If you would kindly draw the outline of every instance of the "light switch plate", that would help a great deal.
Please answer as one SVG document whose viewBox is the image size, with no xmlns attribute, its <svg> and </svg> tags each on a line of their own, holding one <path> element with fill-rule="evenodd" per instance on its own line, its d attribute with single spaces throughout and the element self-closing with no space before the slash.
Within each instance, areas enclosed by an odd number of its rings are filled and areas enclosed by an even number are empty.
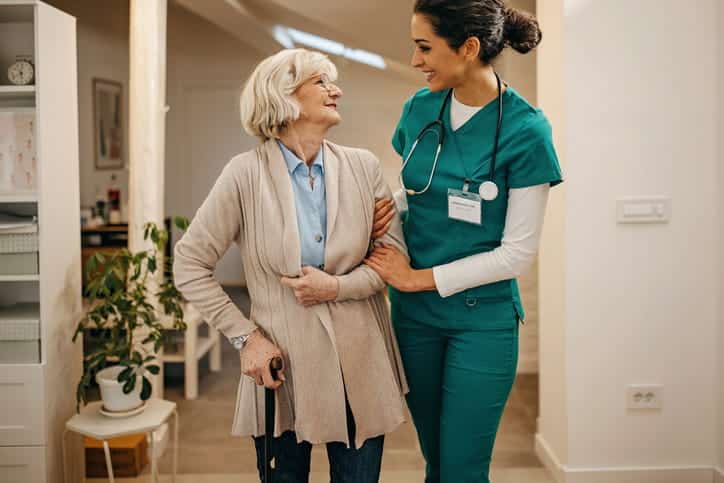
<svg viewBox="0 0 724 483">
<path fill-rule="evenodd" d="M 665 223 L 669 222 L 671 215 L 671 198 L 660 196 L 652 196 L 650 197 L 630 197 L 620 198 L 616 200 L 617 208 L 617 222 L 625 224 L 636 223 Z"/>
</svg>

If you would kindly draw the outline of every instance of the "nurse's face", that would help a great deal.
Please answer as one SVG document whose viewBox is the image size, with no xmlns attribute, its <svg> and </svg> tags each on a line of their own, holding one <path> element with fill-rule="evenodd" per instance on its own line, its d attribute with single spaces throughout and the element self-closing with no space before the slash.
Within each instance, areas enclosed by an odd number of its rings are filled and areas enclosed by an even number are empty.
<svg viewBox="0 0 724 483">
<path fill-rule="evenodd" d="M 416 13 L 411 19 L 411 34 L 415 47 L 411 62 L 412 66 L 422 71 L 431 91 L 437 91 L 455 87 L 461 83 L 465 76 L 467 65 L 462 46 L 458 51 L 451 49 L 445 39 L 435 34 L 432 25 L 426 16 Z"/>
<path fill-rule="evenodd" d="M 342 90 L 328 79 L 325 75 L 316 75 L 309 79 L 299 86 L 295 92 L 296 99 L 299 104 L 301 112 L 300 120 L 321 125 L 328 128 L 337 124 L 341 121 L 341 117 L 337 110 L 338 102 L 342 95 Z"/>
</svg>

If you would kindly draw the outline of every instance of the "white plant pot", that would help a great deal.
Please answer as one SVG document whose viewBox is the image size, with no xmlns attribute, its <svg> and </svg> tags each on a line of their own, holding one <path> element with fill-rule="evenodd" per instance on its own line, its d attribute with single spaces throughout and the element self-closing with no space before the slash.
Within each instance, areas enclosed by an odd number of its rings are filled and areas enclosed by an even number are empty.
<svg viewBox="0 0 724 483">
<path fill-rule="evenodd" d="M 117 377 L 126 367 L 118 365 L 105 368 L 96 374 L 96 381 L 99 386 L 104 409 L 110 412 L 128 412 L 141 406 L 143 402 L 140 396 L 142 388 L 142 378 L 138 376 L 134 389 L 128 394 L 123 394 L 123 383 L 117 382 Z"/>
</svg>

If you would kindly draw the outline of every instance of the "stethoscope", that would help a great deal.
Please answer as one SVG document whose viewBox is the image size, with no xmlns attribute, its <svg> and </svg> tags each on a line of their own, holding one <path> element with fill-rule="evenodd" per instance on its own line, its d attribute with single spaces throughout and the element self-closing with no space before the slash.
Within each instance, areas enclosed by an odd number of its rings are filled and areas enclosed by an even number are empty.
<svg viewBox="0 0 724 483">
<path fill-rule="evenodd" d="M 409 195 L 421 195 L 428 191 L 431 185 L 433 179 L 444 140 L 445 131 L 442 119 L 445 108 L 449 102 L 453 92 L 451 88 L 447 94 L 440 109 L 437 119 L 427 124 L 416 137 L 410 151 L 406 157 L 401 168 L 399 176 L 399 183 L 403 190 Z M 403 172 L 415 150 L 418 143 L 428 132 L 432 132 L 436 134 L 438 138 L 438 143 L 433 163 L 428 179 L 427 183 L 423 189 L 419 191 L 405 187 L 402 176 Z M 499 190 L 493 179 L 495 168 L 503 114 L 502 90 L 500 77 L 495 73 L 497 83 L 498 95 L 498 117 L 494 142 L 494 147 L 487 180 L 482 183 L 479 188 L 479 194 L 482 199 L 486 201 L 493 201 L 498 197 Z M 466 192 L 471 180 L 466 178 L 463 190 Z"/>
</svg>

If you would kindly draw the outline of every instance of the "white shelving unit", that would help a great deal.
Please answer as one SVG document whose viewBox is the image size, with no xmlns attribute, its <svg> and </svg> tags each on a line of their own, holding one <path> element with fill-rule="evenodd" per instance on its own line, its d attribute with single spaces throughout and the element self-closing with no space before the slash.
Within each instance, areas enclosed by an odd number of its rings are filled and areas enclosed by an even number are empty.
<svg viewBox="0 0 724 483">
<path fill-rule="evenodd" d="M 39 275 L 0 275 L 0 306 L 6 307 L 18 303 L 31 302 L 39 317 L 39 358 L 36 363 L 0 364 L 0 482 L 61 483 L 63 479 L 61 440 L 65 423 L 75 412 L 75 386 L 81 373 L 82 357 L 81 346 L 70 341 L 81 312 L 81 277 L 80 258 L 77 71 L 75 18 L 37 0 L 0 0 L 0 110 L 32 108 L 35 113 L 35 137 L 37 168 L 37 188 L 31 191 L 0 192 L 0 211 L 38 216 L 38 255 Z M 6 78 L 7 69 L 16 56 L 33 55 L 35 70 L 35 86 L 10 86 Z M 69 446 L 73 461 L 82 461 L 80 440 Z M 70 481 L 82 481 L 82 468 L 66 468 Z"/>
<path fill-rule="evenodd" d="M 17 203 L 37 203 L 38 199 L 38 194 L 34 191 L 21 191 L 17 192 L 0 192 L 0 204 Z M 0 99 L 0 103 L 2 102 Z"/>
<path fill-rule="evenodd" d="M 14 86 L 0 85 L 0 99 L 6 99 L 27 98 L 32 97 L 35 93 L 35 85 L 25 86 Z"/>
<path fill-rule="evenodd" d="M 40 275 L 0 275 L 0 282 L 36 282 L 40 281 Z"/>
</svg>

